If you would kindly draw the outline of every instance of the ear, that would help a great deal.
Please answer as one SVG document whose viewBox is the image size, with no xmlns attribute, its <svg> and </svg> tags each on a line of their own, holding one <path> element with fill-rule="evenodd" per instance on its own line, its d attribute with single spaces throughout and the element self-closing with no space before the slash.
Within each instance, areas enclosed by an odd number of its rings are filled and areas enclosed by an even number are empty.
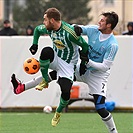
<svg viewBox="0 0 133 133">
<path fill-rule="evenodd" d="M 54 19 L 52 17 L 50 20 L 51 23 L 54 23 Z"/>
<path fill-rule="evenodd" d="M 111 28 L 111 24 L 107 24 L 107 27 L 110 28 Z"/>
</svg>

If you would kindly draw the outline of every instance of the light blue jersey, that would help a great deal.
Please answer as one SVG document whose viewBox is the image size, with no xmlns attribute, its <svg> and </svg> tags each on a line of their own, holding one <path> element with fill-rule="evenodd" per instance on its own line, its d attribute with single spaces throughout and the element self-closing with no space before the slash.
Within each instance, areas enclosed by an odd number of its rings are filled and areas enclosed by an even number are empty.
<svg viewBox="0 0 133 133">
<path fill-rule="evenodd" d="M 88 36 L 89 53 L 89 59 L 91 59 L 93 61 L 97 62 L 102 63 L 104 59 L 111 61 L 113 61 L 118 49 L 118 45 L 117 41 L 114 36 L 113 34 L 108 35 L 104 34 L 104 35 L 98 30 L 98 26 L 96 25 L 89 25 L 87 26 L 81 26 L 83 33 L 83 34 Z M 102 39 L 102 36 L 107 36 L 107 35 L 109 36 L 105 38 L 107 39 Z"/>
<path fill-rule="evenodd" d="M 91 95 L 96 94 L 106 97 L 107 85 L 108 78 L 110 74 L 110 69 L 115 57 L 118 50 L 118 44 L 113 34 L 102 34 L 99 30 L 97 25 L 89 25 L 87 26 L 81 26 L 83 35 L 87 35 L 88 36 L 89 54 L 89 62 L 87 63 L 87 67 L 88 69 L 84 75 L 80 76 L 79 71 L 80 65 L 78 65 L 75 72 L 76 80 L 80 82 L 84 82 L 84 83 L 88 84 L 89 88 L 89 92 Z"/>
</svg>

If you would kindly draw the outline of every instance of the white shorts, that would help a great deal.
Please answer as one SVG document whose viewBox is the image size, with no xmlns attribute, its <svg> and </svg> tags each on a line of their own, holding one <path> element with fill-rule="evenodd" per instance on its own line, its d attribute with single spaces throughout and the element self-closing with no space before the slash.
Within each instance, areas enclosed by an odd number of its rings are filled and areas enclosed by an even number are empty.
<svg viewBox="0 0 133 133">
<path fill-rule="evenodd" d="M 74 75 L 74 64 L 69 64 L 60 58 L 58 57 L 56 52 L 54 52 L 54 58 L 53 62 L 50 63 L 49 69 L 56 70 L 57 72 L 57 79 L 60 75 L 60 77 L 64 77 L 69 79 L 73 81 Z"/>
<path fill-rule="evenodd" d="M 79 70 L 79 65 L 77 65 L 77 67 L 75 71 L 76 81 L 83 82 L 87 84 L 88 84 L 89 90 L 91 92 L 89 92 L 91 95 L 96 94 L 102 95 L 102 96 L 106 97 L 107 85 L 107 80 L 110 74 L 110 70 L 109 70 L 105 72 L 100 71 L 96 70 L 87 70 L 85 74 L 81 76 L 80 77 Z"/>
</svg>

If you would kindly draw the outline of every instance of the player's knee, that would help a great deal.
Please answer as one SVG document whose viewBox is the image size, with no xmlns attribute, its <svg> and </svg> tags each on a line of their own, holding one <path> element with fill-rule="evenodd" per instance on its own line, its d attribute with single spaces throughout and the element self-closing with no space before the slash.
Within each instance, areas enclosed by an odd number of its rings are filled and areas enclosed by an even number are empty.
<svg viewBox="0 0 133 133">
<path fill-rule="evenodd" d="M 40 57 L 41 60 L 46 60 L 50 59 L 50 62 L 52 62 L 54 58 L 54 52 L 52 48 L 50 47 L 46 47 L 42 49 Z"/>
<path fill-rule="evenodd" d="M 104 108 L 100 108 L 102 109 L 96 109 L 97 112 L 102 118 L 106 118 L 109 114 L 109 112 Z"/>
<path fill-rule="evenodd" d="M 93 94 L 94 98 L 95 108 L 99 115 L 103 118 L 107 117 L 109 113 L 105 108 L 105 97 L 100 95 L 95 94 L 94 96 Z"/>
<path fill-rule="evenodd" d="M 68 101 L 70 98 L 70 92 L 66 93 L 68 92 L 62 92 L 61 96 L 64 100 Z"/>
<path fill-rule="evenodd" d="M 65 100 L 69 100 L 70 98 L 70 92 L 72 85 L 72 81 L 66 78 L 59 78 L 58 83 L 60 85 L 61 91 L 61 97 Z"/>
</svg>

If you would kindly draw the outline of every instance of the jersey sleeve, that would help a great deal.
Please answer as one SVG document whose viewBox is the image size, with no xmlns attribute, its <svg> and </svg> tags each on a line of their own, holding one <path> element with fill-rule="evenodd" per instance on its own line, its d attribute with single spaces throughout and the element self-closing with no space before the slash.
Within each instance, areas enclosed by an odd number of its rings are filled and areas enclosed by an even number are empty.
<svg viewBox="0 0 133 133">
<path fill-rule="evenodd" d="M 89 60 L 88 65 L 87 63 L 87 68 L 91 67 L 97 70 L 104 71 L 105 71 L 109 70 L 113 62 L 114 61 L 111 61 L 104 59 L 102 63 L 91 61 L 93 60 Z"/>
<path fill-rule="evenodd" d="M 98 30 L 98 26 L 96 25 L 89 25 L 83 26 L 84 25 L 81 26 L 82 30 L 82 34 L 84 35 L 88 35 L 86 36 L 91 37 L 91 35 L 92 35 Z"/>
<path fill-rule="evenodd" d="M 115 57 L 118 50 L 118 46 L 119 45 L 113 44 L 109 46 L 105 54 L 104 59 L 111 61 L 113 61 Z"/>
<path fill-rule="evenodd" d="M 87 66 L 88 68 L 91 67 L 97 70 L 105 71 L 109 70 L 113 62 L 115 57 L 118 50 L 118 45 L 117 44 L 113 44 L 109 46 L 104 56 L 103 61 L 104 62 L 99 63 L 101 62 L 97 62 L 90 60 L 89 61 Z"/>
<path fill-rule="evenodd" d="M 34 42 L 32 43 L 37 45 L 38 43 L 39 37 L 42 35 L 48 34 L 48 32 L 46 28 L 45 29 L 45 25 L 40 25 L 36 27 L 34 31 L 33 41 Z"/>
<path fill-rule="evenodd" d="M 83 38 L 82 36 L 77 36 L 75 32 L 75 31 L 72 30 L 72 32 L 70 32 L 69 37 L 70 41 L 71 41 L 82 48 L 82 52 L 86 53 L 88 50 L 89 49 L 88 44 Z"/>
<path fill-rule="evenodd" d="M 85 35 L 87 35 L 87 30 L 89 29 L 88 26 L 81 26 L 82 30 L 82 34 Z"/>
</svg>

